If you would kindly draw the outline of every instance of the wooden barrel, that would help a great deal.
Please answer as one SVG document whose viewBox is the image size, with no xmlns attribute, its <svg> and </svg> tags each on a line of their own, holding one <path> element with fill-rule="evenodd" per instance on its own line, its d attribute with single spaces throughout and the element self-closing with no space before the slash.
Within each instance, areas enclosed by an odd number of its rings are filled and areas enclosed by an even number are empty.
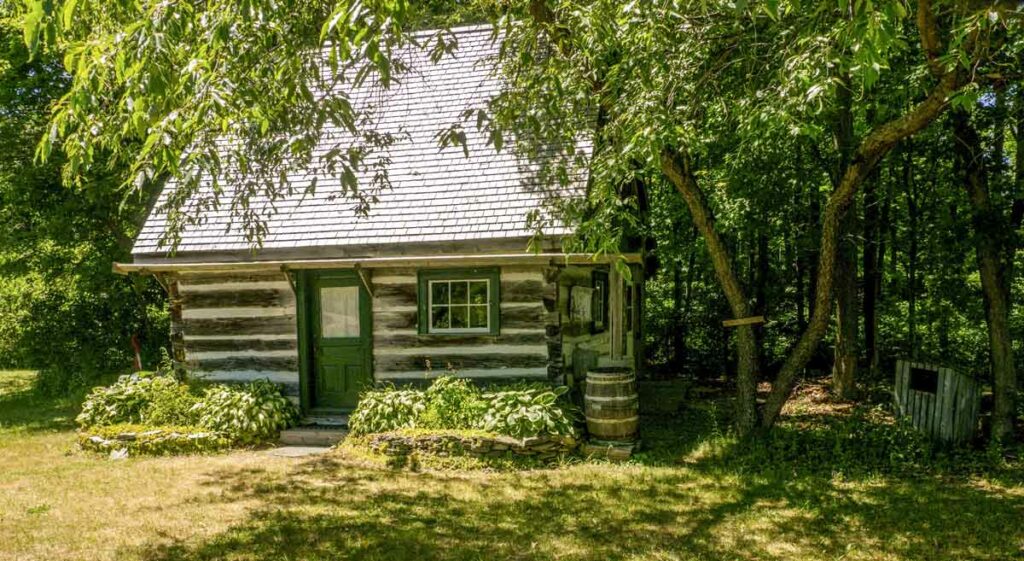
<svg viewBox="0 0 1024 561">
<path fill-rule="evenodd" d="M 591 368 L 587 373 L 584 399 L 585 413 L 588 431 L 593 440 L 615 442 L 632 442 L 636 440 L 639 422 L 638 411 L 638 398 L 635 375 L 631 369 L 618 367 Z"/>
</svg>

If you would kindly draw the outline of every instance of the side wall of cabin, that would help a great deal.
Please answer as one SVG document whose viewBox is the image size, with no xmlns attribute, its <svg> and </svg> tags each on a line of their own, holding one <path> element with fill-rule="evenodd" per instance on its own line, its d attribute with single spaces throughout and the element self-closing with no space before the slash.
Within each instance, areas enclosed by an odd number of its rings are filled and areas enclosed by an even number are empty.
<svg viewBox="0 0 1024 561">
<path fill-rule="evenodd" d="M 281 272 L 260 272 L 256 273 L 183 273 L 170 278 L 172 343 L 190 370 L 205 378 L 216 381 L 244 382 L 265 378 L 282 385 L 285 394 L 297 400 L 299 395 L 298 343 L 295 295 L 287 276 Z"/>
</svg>

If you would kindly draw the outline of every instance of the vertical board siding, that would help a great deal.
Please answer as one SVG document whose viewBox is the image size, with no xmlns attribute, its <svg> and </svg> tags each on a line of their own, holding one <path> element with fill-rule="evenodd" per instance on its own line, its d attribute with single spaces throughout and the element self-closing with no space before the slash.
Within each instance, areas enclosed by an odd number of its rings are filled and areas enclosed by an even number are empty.
<svg viewBox="0 0 1024 561">
<path fill-rule="evenodd" d="M 548 378 L 551 351 L 545 326 L 549 316 L 544 301 L 545 294 L 554 293 L 545 277 L 543 268 L 538 266 L 502 266 L 500 270 L 498 334 L 418 334 L 418 318 L 419 302 L 417 270 L 409 268 L 375 269 L 372 278 L 372 309 L 374 321 L 373 346 L 375 380 L 384 381 L 420 380 L 444 374 L 450 369 L 456 376 L 481 379 L 524 378 Z"/>
<path fill-rule="evenodd" d="M 572 320 L 569 310 L 569 299 L 572 286 L 592 287 L 592 273 L 596 270 L 608 270 L 592 266 L 567 266 L 561 270 L 557 280 L 556 307 L 555 314 L 560 325 L 562 366 L 567 384 L 574 385 L 581 383 L 584 378 L 581 371 L 582 365 L 596 365 L 600 359 L 610 357 L 611 351 L 610 325 L 597 334 L 592 332 L 590 324 L 583 325 Z M 609 320 L 611 317 L 610 310 L 611 302 L 609 299 Z M 576 353 L 582 354 L 577 359 Z"/>
<path fill-rule="evenodd" d="M 222 274 L 178 274 L 176 281 L 180 311 L 177 318 L 172 318 L 172 333 L 182 333 L 186 362 L 200 378 L 224 382 L 246 382 L 258 379 L 268 379 L 282 386 L 285 394 L 291 397 L 297 396 L 299 388 L 298 347 L 296 328 L 296 300 L 290 284 L 282 273 Z"/>
<path fill-rule="evenodd" d="M 977 424 L 980 404 L 980 387 L 977 381 L 950 368 L 901 360 L 897 362 L 896 374 L 894 384 L 894 399 L 898 415 L 908 419 L 915 428 L 937 440 L 953 444 L 965 442 L 972 438 Z M 917 368 L 937 372 L 937 382 L 936 393 L 915 390 L 910 387 L 911 370 Z"/>
</svg>

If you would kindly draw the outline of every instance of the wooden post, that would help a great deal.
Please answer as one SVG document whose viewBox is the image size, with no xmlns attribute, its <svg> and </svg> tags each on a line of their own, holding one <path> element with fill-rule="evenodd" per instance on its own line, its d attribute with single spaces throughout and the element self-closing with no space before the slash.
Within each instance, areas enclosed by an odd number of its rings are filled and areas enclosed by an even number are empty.
<svg viewBox="0 0 1024 561">
<path fill-rule="evenodd" d="M 608 302 L 610 350 L 610 359 L 615 360 L 621 359 L 623 355 L 624 308 L 623 297 L 623 278 L 614 265 L 609 271 L 609 298 Z"/>
<path fill-rule="evenodd" d="M 186 371 L 185 365 L 186 357 L 186 351 L 184 335 L 184 326 L 182 318 L 182 300 L 179 290 L 179 284 L 176 278 L 165 278 L 169 304 L 171 353 L 175 376 L 183 377 Z"/>
</svg>

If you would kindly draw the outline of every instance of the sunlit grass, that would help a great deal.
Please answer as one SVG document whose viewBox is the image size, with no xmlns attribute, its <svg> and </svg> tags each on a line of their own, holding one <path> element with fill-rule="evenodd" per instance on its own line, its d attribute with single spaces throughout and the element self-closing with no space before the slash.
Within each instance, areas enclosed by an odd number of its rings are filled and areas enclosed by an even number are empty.
<svg viewBox="0 0 1024 561">
<path fill-rule="evenodd" d="M 0 559 L 198 560 L 241 559 L 609 560 L 772 559 L 784 560 L 1017 559 L 1024 555 L 1024 489 L 1010 479 L 940 475 L 919 476 L 833 475 L 806 472 L 785 464 L 762 470 L 724 460 L 728 438 L 708 438 L 715 425 L 687 418 L 667 423 L 648 423 L 648 451 L 632 464 L 581 463 L 523 472 L 463 471 L 391 471 L 344 452 L 308 459 L 277 458 L 257 451 L 203 457 L 108 459 L 73 451 L 73 403 L 51 404 L 30 394 L 30 373 L 0 373 Z"/>
</svg>

